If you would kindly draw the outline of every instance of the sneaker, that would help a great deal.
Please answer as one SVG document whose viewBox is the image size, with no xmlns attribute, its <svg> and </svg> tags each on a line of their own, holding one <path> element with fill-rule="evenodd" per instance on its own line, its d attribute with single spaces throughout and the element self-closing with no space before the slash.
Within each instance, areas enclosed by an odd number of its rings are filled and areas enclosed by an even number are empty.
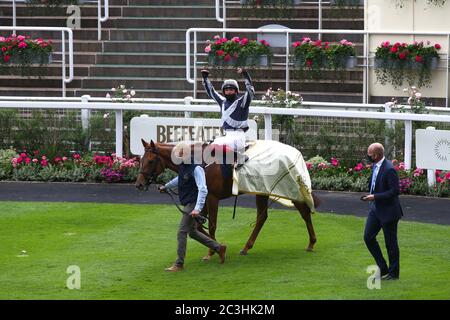
<svg viewBox="0 0 450 320">
<path fill-rule="evenodd" d="M 179 265 L 175 264 L 170 267 L 165 269 L 165 271 L 170 272 L 176 272 L 183 271 L 183 265 Z"/>
</svg>

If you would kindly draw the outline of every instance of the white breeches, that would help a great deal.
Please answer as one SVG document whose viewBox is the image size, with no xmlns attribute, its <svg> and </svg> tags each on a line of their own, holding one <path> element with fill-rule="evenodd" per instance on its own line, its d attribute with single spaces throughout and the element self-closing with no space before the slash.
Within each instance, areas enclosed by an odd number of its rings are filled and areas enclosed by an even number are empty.
<svg viewBox="0 0 450 320">
<path fill-rule="evenodd" d="M 245 149 L 245 143 L 246 139 L 245 132 L 244 132 L 240 130 L 236 131 L 232 130 L 226 130 L 225 132 L 225 136 L 217 137 L 214 141 L 213 143 L 222 145 L 226 145 L 236 151 L 241 152 L 243 153 Z"/>
</svg>

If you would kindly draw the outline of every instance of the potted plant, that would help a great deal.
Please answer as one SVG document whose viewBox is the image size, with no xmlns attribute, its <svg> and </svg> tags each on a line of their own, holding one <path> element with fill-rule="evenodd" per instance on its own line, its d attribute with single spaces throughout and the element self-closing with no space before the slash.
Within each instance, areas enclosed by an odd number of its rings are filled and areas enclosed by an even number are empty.
<svg viewBox="0 0 450 320">
<path fill-rule="evenodd" d="M 353 43 L 344 39 L 339 42 L 339 43 L 329 46 L 328 43 L 325 44 L 326 48 L 325 47 L 328 60 L 328 66 L 332 69 L 336 70 L 345 68 L 350 69 L 356 67 L 357 60 L 356 55 L 355 47 Z"/>
<path fill-rule="evenodd" d="M 0 64 L 7 67 L 12 66 L 20 67 L 22 75 L 26 75 L 29 68 L 32 64 L 37 64 L 42 65 L 52 63 L 51 55 L 53 50 L 52 40 L 45 41 L 41 38 L 33 39 L 29 36 L 17 35 L 14 34 L 9 37 L 0 37 Z"/>
<path fill-rule="evenodd" d="M 431 79 L 431 70 L 436 69 L 438 64 L 439 57 L 438 52 L 441 48 L 440 44 L 431 45 L 429 41 L 425 47 L 424 42 L 415 42 L 411 44 L 397 42 L 392 44 L 388 41 L 384 41 L 381 45 L 376 48 L 374 65 L 377 81 L 384 85 L 387 83 L 393 84 L 394 88 L 400 88 L 405 80 L 410 86 L 415 85 L 418 87 L 429 86 Z"/>
<path fill-rule="evenodd" d="M 264 40 L 258 41 L 245 38 L 234 37 L 230 39 L 220 37 L 219 35 L 216 35 L 212 41 L 208 40 L 207 45 L 204 50 L 208 55 L 209 64 L 216 66 L 267 66 L 271 63 L 272 53 L 269 44 Z"/>
<path fill-rule="evenodd" d="M 239 43 L 245 43 L 241 48 L 241 55 L 240 53 L 241 61 L 241 66 L 268 66 L 271 62 L 273 54 L 267 41 L 263 40 L 258 41 L 254 40 L 246 41 L 246 37 Z"/>
<path fill-rule="evenodd" d="M 237 66 L 239 54 L 241 50 L 241 46 L 240 41 L 237 41 L 238 38 L 233 38 L 234 40 L 223 38 L 218 35 L 215 35 L 212 41 L 207 40 L 207 45 L 204 50 L 208 55 L 209 64 L 216 66 Z"/>
<path fill-rule="evenodd" d="M 293 49 L 292 56 L 292 61 L 295 68 L 301 71 L 307 71 L 307 75 L 308 74 L 313 77 L 320 76 L 320 70 L 327 66 L 327 59 L 325 50 L 324 45 L 321 40 L 312 41 L 309 37 L 304 37 L 301 41 L 297 41 L 292 44 Z"/>
</svg>

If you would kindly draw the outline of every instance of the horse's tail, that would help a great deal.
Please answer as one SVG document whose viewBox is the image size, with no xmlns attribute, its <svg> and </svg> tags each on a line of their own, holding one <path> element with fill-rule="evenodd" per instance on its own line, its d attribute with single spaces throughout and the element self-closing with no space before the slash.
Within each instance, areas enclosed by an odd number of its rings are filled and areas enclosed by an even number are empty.
<svg viewBox="0 0 450 320">
<path fill-rule="evenodd" d="M 314 204 L 315 209 L 316 208 L 320 206 L 322 201 L 320 199 L 315 193 L 313 190 L 312 195 L 313 200 Z"/>
</svg>

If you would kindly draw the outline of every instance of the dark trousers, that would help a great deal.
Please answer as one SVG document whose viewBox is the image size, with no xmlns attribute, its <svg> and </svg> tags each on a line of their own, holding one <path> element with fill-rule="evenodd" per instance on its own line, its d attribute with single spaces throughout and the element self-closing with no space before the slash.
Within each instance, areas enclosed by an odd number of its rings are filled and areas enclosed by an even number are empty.
<svg viewBox="0 0 450 320">
<path fill-rule="evenodd" d="M 400 268 L 400 255 L 397 237 L 397 232 L 398 220 L 395 220 L 388 223 L 383 223 L 376 217 L 373 206 L 372 204 L 366 223 L 364 235 L 364 240 L 368 249 L 374 258 L 383 276 L 388 273 L 393 277 L 399 278 Z M 389 260 L 389 268 L 387 265 L 376 237 L 381 229 L 383 229 L 384 238 Z"/>
<path fill-rule="evenodd" d="M 179 227 L 177 235 L 178 245 L 177 253 L 178 257 L 175 263 L 177 265 L 183 265 L 185 260 L 187 243 L 187 234 L 193 239 L 213 250 L 218 251 L 220 247 L 220 244 L 199 231 L 198 232 L 197 225 L 195 220 L 191 215 L 187 214 L 182 214 L 182 216 Z M 183 211 L 190 213 L 194 208 L 196 203 L 185 205 Z"/>
</svg>

